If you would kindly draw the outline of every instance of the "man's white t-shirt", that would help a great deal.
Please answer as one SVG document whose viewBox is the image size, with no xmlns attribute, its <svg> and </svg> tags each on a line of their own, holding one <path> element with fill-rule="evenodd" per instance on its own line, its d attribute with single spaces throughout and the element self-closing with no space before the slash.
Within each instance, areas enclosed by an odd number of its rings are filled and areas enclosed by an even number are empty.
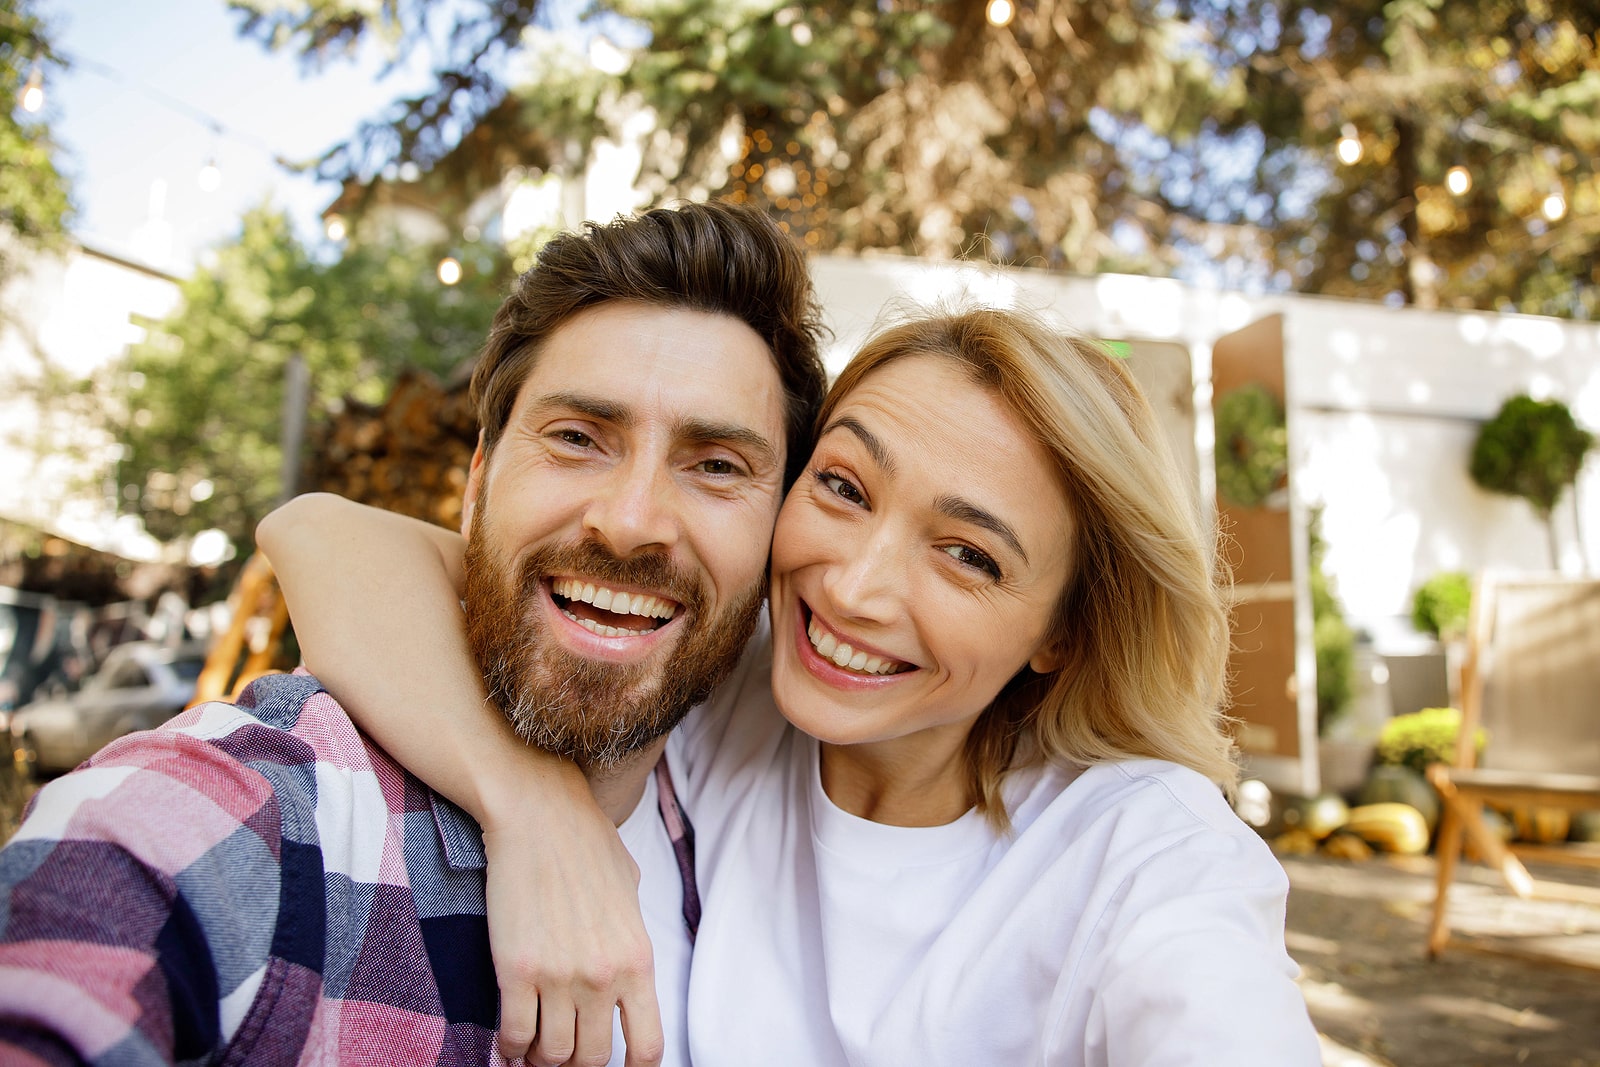
<svg viewBox="0 0 1600 1067">
<path fill-rule="evenodd" d="M 1321 1054 L 1283 942 L 1287 878 L 1263 842 L 1231 812 L 1219 790 L 1194 771 L 1161 761 L 1138 761 L 1070 769 L 1035 767 L 1010 774 L 1003 789 L 1014 830 L 1001 836 L 976 810 L 945 826 L 907 829 L 864 821 L 834 806 L 820 786 L 818 743 L 788 726 L 770 696 L 770 635 L 763 625 L 736 673 L 669 743 L 668 753 L 684 804 L 696 826 L 698 879 L 704 911 L 691 965 L 688 1004 L 691 1058 L 697 1067 L 758 1063 L 803 1065 L 1002 1064 L 1276 1067 L 1319 1064 Z"/>
<path fill-rule="evenodd" d="M 618 828 L 619 836 L 640 870 L 639 895 L 645 927 L 652 942 L 657 995 L 665 1043 L 663 1067 L 688 1067 L 690 1062 L 687 1038 L 684 1025 L 690 965 L 690 945 L 682 909 L 683 889 L 677 860 L 659 810 L 659 796 L 655 774 L 649 774 L 639 804 Z M 620 1013 L 614 1013 L 612 1056 L 609 1067 L 624 1067 L 625 1053 Z"/>
</svg>

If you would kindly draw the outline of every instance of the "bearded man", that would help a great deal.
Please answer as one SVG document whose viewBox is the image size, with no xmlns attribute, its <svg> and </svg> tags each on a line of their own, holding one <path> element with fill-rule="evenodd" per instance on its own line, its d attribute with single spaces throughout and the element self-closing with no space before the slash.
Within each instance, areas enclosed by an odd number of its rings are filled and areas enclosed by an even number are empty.
<svg viewBox="0 0 1600 1067">
<path fill-rule="evenodd" d="M 656 988 L 642 992 L 634 1029 L 614 1035 L 615 1063 L 686 1062 L 682 1008 L 696 904 L 688 832 L 659 758 L 665 734 L 731 668 L 751 633 L 762 601 L 767 546 L 783 489 L 806 456 L 811 422 L 824 390 L 815 304 L 802 255 L 769 219 L 749 209 L 710 203 L 652 212 L 553 239 L 498 312 L 472 381 L 482 428 L 465 495 L 465 602 L 470 644 L 511 730 L 575 761 L 638 866 L 645 927 L 655 951 Z M 305 671 L 259 679 L 236 702 L 195 707 L 159 730 L 123 738 L 41 791 L 21 829 L 0 855 L 0 1061 L 135 1064 L 187 1061 L 483 1064 L 496 1059 L 497 984 L 490 956 L 482 833 L 471 818 L 398 766 Z M 665 1030 L 649 1025 L 657 997 Z"/>
</svg>

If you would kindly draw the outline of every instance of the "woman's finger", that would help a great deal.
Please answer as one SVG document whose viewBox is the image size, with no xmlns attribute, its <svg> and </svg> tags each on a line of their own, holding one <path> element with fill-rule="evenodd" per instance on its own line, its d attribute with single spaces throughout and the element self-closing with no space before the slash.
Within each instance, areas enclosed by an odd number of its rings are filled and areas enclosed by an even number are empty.
<svg viewBox="0 0 1600 1067">
<path fill-rule="evenodd" d="M 535 1067 L 559 1067 L 571 1061 L 575 1045 L 576 1015 L 572 1001 L 557 994 L 542 992 L 539 998 L 539 1022 L 537 1036 L 526 1062 Z"/>
<path fill-rule="evenodd" d="M 625 1067 L 657 1067 L 664 1058 L 664 1035 L 652 971 L 625 993 L 619 1006 L 626 1053 Z"/>
</svg>

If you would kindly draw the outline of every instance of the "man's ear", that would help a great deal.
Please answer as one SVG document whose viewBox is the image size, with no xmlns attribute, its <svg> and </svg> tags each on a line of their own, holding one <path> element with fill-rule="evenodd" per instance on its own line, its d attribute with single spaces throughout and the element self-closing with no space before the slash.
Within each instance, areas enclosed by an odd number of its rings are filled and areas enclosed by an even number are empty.
<svg viewBox="0 0 1600 1067">
<path fill-rule="evenodd" d="M 469 474 L 463 496 L 462 516 L 460 533 L 465 537 L 469 537 L 474 510 L 480 492 L 485 464 L 484 435 L 482 429 L 469 466 Z"/>
</svg>

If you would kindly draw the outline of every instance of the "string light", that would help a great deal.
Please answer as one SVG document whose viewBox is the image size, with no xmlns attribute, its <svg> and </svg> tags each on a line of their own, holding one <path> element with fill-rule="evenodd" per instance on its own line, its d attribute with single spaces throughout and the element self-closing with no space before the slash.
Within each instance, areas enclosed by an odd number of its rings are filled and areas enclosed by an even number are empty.
<svg viewBox="0 0 1600 1067">
<path fill-rule="evenodd" d="M 343 241 L 347 234 L 347 225 L 343 217 L 338 214 L 332 214 L 327 217 L 325 224 L 325 234 L 330 241 L 337 242 Z"/>
<path fill-rule="evenodd" d="M 31 71 L 23 88 L 19 94 L 19 101 L 22 108 L 29 113 L 36 113 L 42 108 L 45 98 L 42 72 L 38 66 L 34 66 Z"/>
<path fill-rule="evenodd" d="M 1342 126 L 1341 136 L 1336 145 L 1336 156 L 1341 163 L 1348 166 L 1354 165 L 1361 160 L 1364 150 L 1356 128 L 1353 124 L 1347 123 Z"/>
<path fill-rule="evenodd" d="M 998 27 L 1004 27 L 1010 23 L 1015 13 L 1015 8 L 1012 0 L 989 0 L 986 10 L 986 18 L 991 25 Z"/>
<path fill-rule="evenodd" d="M 214 159 L 208 159 L 197 174 L 197 184 L 202 191 L 208 193 L 214 192 L 220 187 L 222 180 L 221 172 Z"/>
<path fill-rule="evenodd" d="M 1561 220 L 1567 214 L 1567 202 L 1561 190 L 1555 190 L 1545 197 L 1541 205 L 1541 212 L 1546 220 L 1553 223 Z"/>
<path fill-rule="evenodd" d="M 447 256 L 439 261 L 437 269 L 437 275 L 440 282 L 447 286 L 452 286 L 458 283 L 462 277 L 462 268 L 460 262 L 453 257 Z"/>
<path fill-rule="evenodd" d="M 1452 166 L 1447 172 L 1445 181 L 1448 191 L 1453 195 L 1459 197 L 1464 195 L 1472 189 L 1472 176 L 1465 166 Z"/>
</svg>

